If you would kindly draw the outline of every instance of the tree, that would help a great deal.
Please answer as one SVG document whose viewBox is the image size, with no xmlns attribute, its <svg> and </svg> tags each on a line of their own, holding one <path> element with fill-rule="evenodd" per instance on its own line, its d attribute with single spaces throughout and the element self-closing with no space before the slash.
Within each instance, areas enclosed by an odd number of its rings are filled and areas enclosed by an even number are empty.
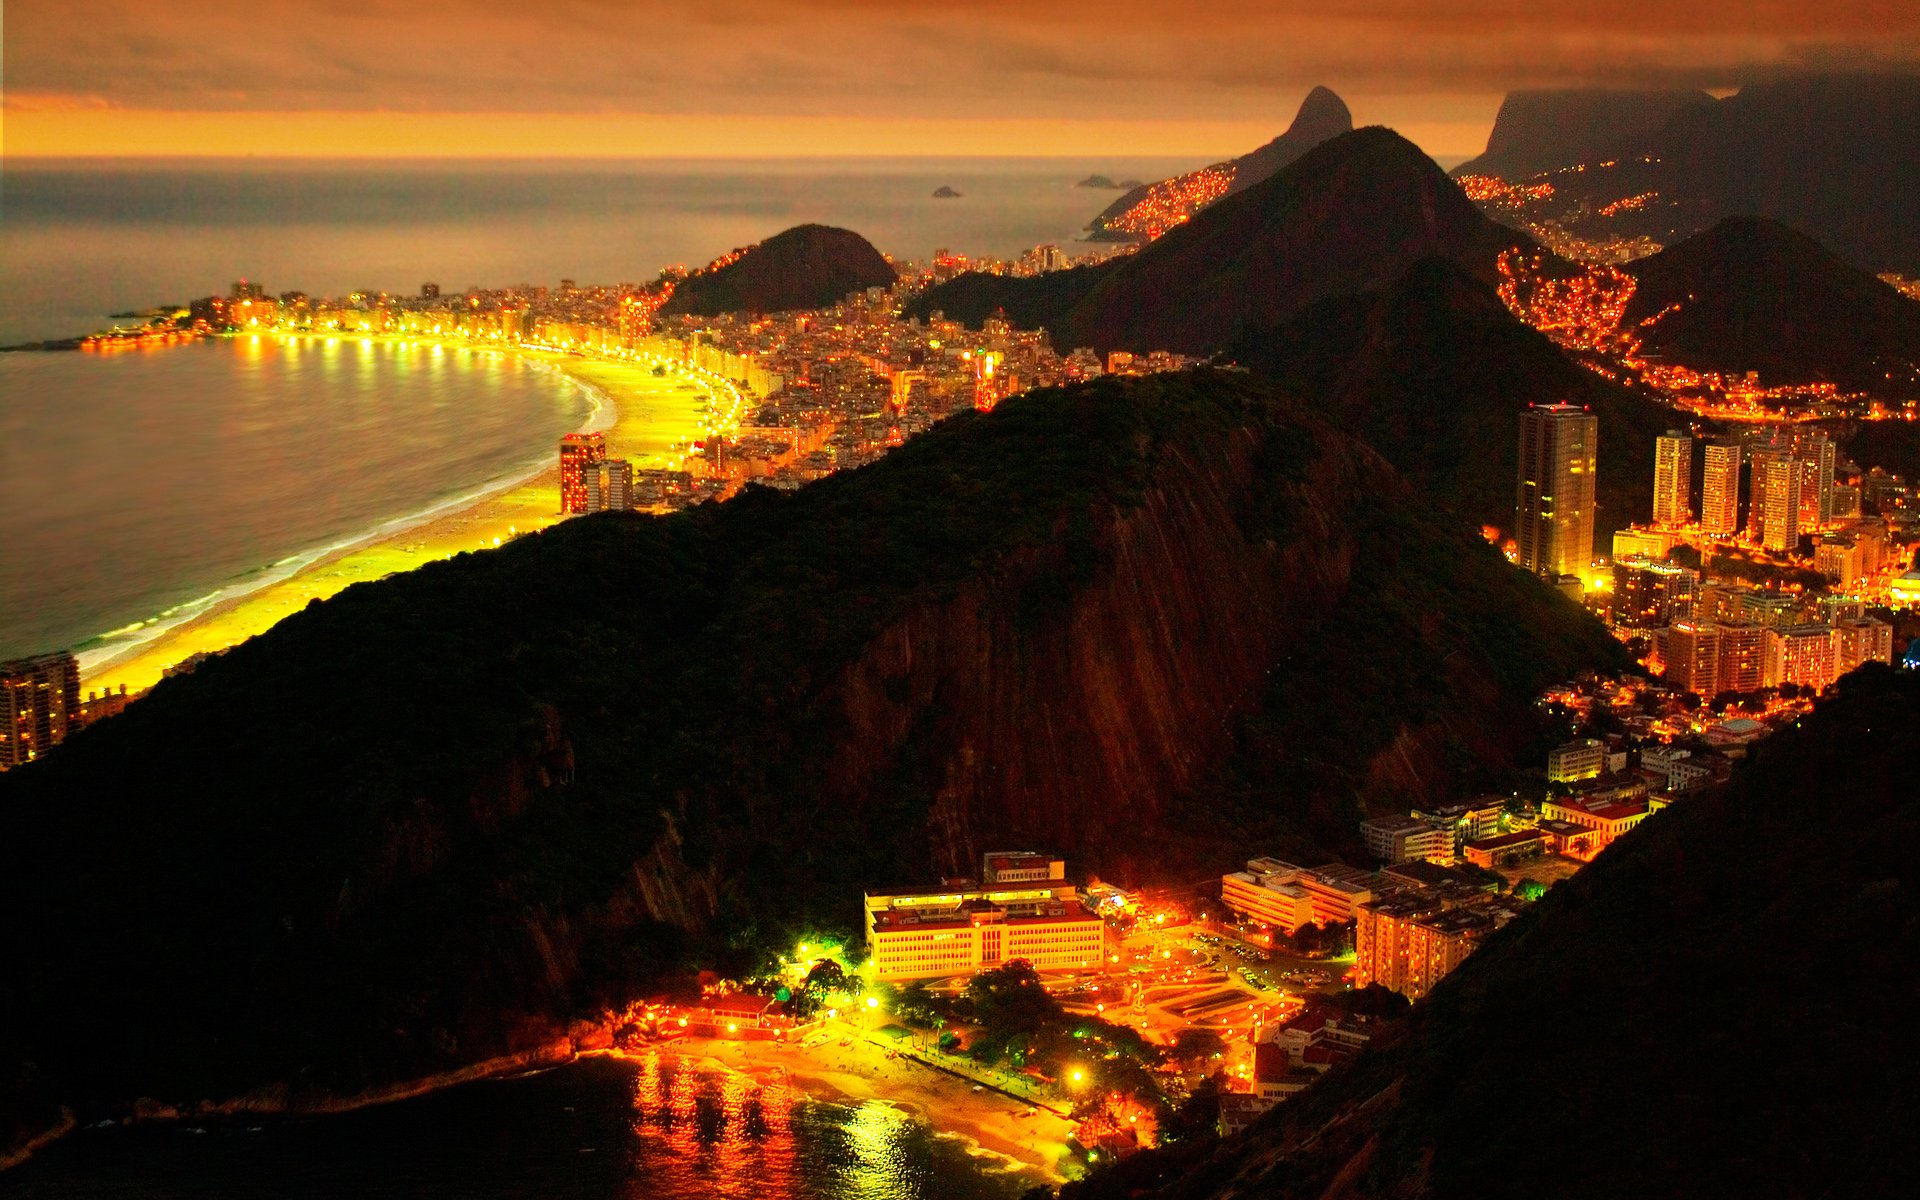
<svg viewBox="0 0 1920 1200">
<path fill-rule="evenodd" d="M 1201 1027 L 1187 1027 L 1178 1031 L 1174 1036 L 1172 1044 L 1172 1055 L 1175 1060 L 1183 1064 L 1203 1063 L 1225 1052 L 1228 1045 L 1218 1032 Z"/>
</svg>

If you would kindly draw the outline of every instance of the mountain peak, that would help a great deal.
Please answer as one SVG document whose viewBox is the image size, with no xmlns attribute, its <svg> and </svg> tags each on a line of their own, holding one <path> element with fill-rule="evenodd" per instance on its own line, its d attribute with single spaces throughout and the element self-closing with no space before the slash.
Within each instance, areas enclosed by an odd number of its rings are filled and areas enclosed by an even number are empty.
<svg viewBox="0 0 1920 1200">
<path fill-rule="evenodd" d="M 1283 134 L 1233 162 L 1234 174 L 1229 193 L 1243 191 L 1271 177 L 1322 143 L 1354 131 L 1350 111 L 1338 94 L 1323 86 L 1316 86 L 1304 99 L 1293 121 Z"/>
<path fill-rule="evenodd" d="M 667 314 L 715 315 L 733 310 L 760 313 L 827 307 L 850 293 L 893 283 L 897 272 L 863 236 L 842 228 L 810 223 L 792 227 L 740 253 L 732 262 L 681 281 L 662 311 Z"/>
<path fill-rule="evenodd" d="M 1316 86 L 1306 96 L 1284 137 L 1312 137 L 1316 143 L 1354 129 L 1348 105 L 1335 92 L 1324 86 Z"/>
</svg>

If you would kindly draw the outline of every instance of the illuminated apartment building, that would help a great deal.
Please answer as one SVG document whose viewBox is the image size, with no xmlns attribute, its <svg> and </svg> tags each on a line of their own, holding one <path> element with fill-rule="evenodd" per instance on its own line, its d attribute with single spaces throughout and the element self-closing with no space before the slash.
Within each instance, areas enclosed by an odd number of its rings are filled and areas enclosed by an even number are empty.
<svg viewBox="0 0 1920 1200">
<path fill-rule="evenodd" d="M 1815 432 L 1797 440 L 1795 452 L 1802 469 L 1799 519 L 1799 529 L 1806 531 L 1827 526 L 1832 523 L 1836 457 L 1835 443 L 1823 433 Z"/>
<path fill-rule="evenodd" d="M 1780 553 L 1792 551 L 1797 545 L 1800 533 L 1801 499 L 1805 470 L 1801 461 L 1789 453 L 1761 452 L 1754 456 L 1752 526 L 1756 540 L 1767 549 Z"/>
<path fill-rule="evenodd" d="M 1548 577 L 1578 573 L 1588 567 L 1593 557 L 1597 455 L 1597 418 L 1581 407 L 1560 404 L 1531 407 L 1520 415 L 1519 459 L 1516 499 L 1516 539 L 1520 567 Z"/>
<path fill-rule="evenodd" d="M 1836 677 L 1834 629 L 1826 625 L 1804 624 L 1767 629 L 1765 684 L 1771 688 L 1790 683 L 1819 692 L 1829 686 Z"/>
<path fill-rule="evenodd" d="M 1893 629 L 1890 624 L 1873 618 L 1861 616 L 1837 621 L 1834 626 L 1835 644 L 1835 675 L 1843 675 L 1869 662 L 1891 663 L 1893 659 Z"/>
<path fill-rule="evenodd" d="M 1677 621 L 1669 627 L 1665 651 L 1665 676 L 1668 682 L 1685 691 L 1708 699 L 1719 692 L 1720 629 L 1713 621 Z"/>
<path fill-rule="evenodd" d="M 1357 990 L 1375 983 L 1417 1001 L 1469 956 L 1496 927 L 1491 913 L 1477 907 L 1442 909 L 1429 898 L 1396 896 L 1361 905 L 1357 914 L 1355 935 L 1356 955 L 1352 984 Z"/>
<path fill-rule="evenodd" d="M 586 472 L 590 465 L 605 461 L 607 452 L 604 435 L 598 432 L 566 434 L 561 440 L 559 450 L 560 472 L 560 511 L 564 514 L 577 514 L 589 511 Z"/>
<path fill-rule="evenodd" d="M 1652 629 L 1667 625 L 1672 619 L 1690 615 L 1698 576 L 1692 569 L 1636 555 L 1616 560 L 1613 569 L 1614 586 L 1611 601 L 1612 623 L 1617 627 L 1633 629 Z"/>
<path fill-rule="evenodd" d="M 1732 620 L 1719 622 L 1719 648 L 1718 691 L 1742 693 L 1756 691 L 1765 686 L 1766 637 L 1767 628 L 1752 622 Z"/>
<path fill-rule="evenodd" d="M 0 663 L 0 770 L 16 767 L 40 757 L 80 726 L 83 717 L 77 661 L 70 653 L 54 653 Z"/>
<path fill-rule="evenodd" d="M 1021 958 L 1041 972 L 1103 969 L 1106 954 L 1104 921 L 1086 908 L 1077 889 L 1064 881 L 1064 861 L 1024 852 L 995 852 L 984 856 L 982 878 L 949 889 L 869 892 L 865 897 L 867 945 L 877 978 L 890 981 L 924 979 L 969 974 Z"/>
<path fill-rule="evenodd" d="M 1703 533 L 1712 537 L 1730 537 L 1738 532 L 1738 512 L 1742 453 L 1739 443 L 1710 443 L 1705 447 L 1704 456 L 1702 502 L 1700 521 Z"/>
<path fill-rule="evenodd" d="M 1656 438 L 1653 501 L 1653 521 L 1659 525 L 1686 525 L 1692 518 L 1690 493 L 1693 438 L 1677 430 L 1671 430 Z"/>
<path fill-rule="evenodd" d="M 583 473 L 586 498 L 584 512 L 628 511 L 634 508 L 633 474 L 631 466 L 626 460 L 618 458 L 606 458 L 585 465 Z"/>
</svg>

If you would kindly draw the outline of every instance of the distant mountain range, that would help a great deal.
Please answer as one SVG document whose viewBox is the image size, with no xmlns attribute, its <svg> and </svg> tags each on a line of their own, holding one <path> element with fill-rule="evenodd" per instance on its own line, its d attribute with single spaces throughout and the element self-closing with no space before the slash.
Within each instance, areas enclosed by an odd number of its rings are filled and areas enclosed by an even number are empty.
<svg viewBox="0 0 1920 1200">
<path fill-rule="evenodd" d="M 1556 89 L 1515 91 L 1504 97 L 1484 152 L 1453 170 L 1456 176 L 1491 175 L 1513 180 L 1562 167 L 1631 156 L 1681 112 L 1714 104 L 1712 97 L 1700 90 Z"/>
<path fill-rule="evenodd" d="M 1164 224 L 1168 217 L 1149 218 L 1141 213 L 1142 208 L 1161 207 L 1173 210 L 1184 219 L 1224 195 L 1242 191 L 1272 176 L 1319 144 L 1353 129 L 1351 115 L 1342 98 L 1324 86 L 1314 88 L 1306 97 L 1287 131 L 1246 155 L 1152 184 L 1137 184 L 1101 212 L 1087 227 L 1095 240 L 1136 241 L 1151 240 L 1147 230 Z M 1207 187 L 1208 180 L 1225 182 L 1223 191 L 1218 183 Z"/>
<path fill-rule="evenodd" d="M 666 315 L 686 314 L 711 316 L 726 312 L 763 313 L 829 307 L 851 293 L 877 286 L 890 286 L 897 277 L 893 266 L 863 237 L 849 230 L 816 224 L 792 227 L 750 248 L 726 265 L 681 279 L 661 311 Z"/>
<path fill-rule="evenodd" d="M 1277 326 L 1320 300 L 1389 286 L 1418 260 L 1436 256 L 1452 260 L 1477 279 L 1492 282 L 1499 254 L 1514 247 L 1536 249 L 1530 238 L 1487 219 L 1422 151 L 1390 130 L 1375 127 L 1333 137 L 1269 178 L 1225 198 L 1138 252 L 1100 264 L 1026 279 L 968 274 L 926 292 L 910 310 L 921 315 L 937 310 L 973 325 L 1000 311 L 1019 326 L 1048 328 L 1057 347 L 1211 354 L 1233 345 L 1247 331 Z"/>
<path fill-rule="evenodd" d="M 1766 216 L 1806 233 L 1868 272 L 1920 273 L 1920 76 L 1905 74 L 1808 76 L 1748 87 L 1723 100 L 1702 102 L 1690 93 L 1605 92 L 1515 93 L 1502 108 L 1485 154 L 1455 170 L 1457 175 L 1488 174 L 1552 185 L 1553 195 L 1534 202 L 1539 216 L 1561 221 L 1581 236 L 1647 236 L 1666 245 L 1703 231 L 1728 215 Z"/>
<path fill-rule="evenodd" d="M 1061 1200 L 1411 1200 L 1732 1196 L 1881 1198 L 1906 1194 L 1920 1098 L 1907 1066 L 1920 1056 L 1912 948 L 1920 934 L 1920 881 L 1910 849 L 1920 837 L 1920 807 L 1912 803 L 1912 770 L 1920 755 L 1920 674 L 1873 666 L 1846 677 L 1809 717 L 1772 737 L 1726 789 L 1682 801 L 1650 819 L 1495 935 L 1420 1002 L 1403 1030 L 1383 1029 L 1366 1051 L 1232 1140 L 1139 1155 L 1062 1191 Z M 1820 821 L 1806 820 L 1809 797 L 1822 797 Z"/>
<path fill-rule="evenodd" d="M 1866 391 L 1895 398 L 1920 394 L 1920 305 L 1868 273 L 1847 264 L 1807 236 L 1765 218 L 1739 217 L 1724 220 L 1705 232 L 1626 266 L 1638 285 L 1624 317 L 1631 324 L 1662 314 L 1643 331 L 1644 350 L 1699 369 L 1736 373 L 1758 371 L 1764 383 L 1832 382 L 1847 391 Z"/>
</svg>

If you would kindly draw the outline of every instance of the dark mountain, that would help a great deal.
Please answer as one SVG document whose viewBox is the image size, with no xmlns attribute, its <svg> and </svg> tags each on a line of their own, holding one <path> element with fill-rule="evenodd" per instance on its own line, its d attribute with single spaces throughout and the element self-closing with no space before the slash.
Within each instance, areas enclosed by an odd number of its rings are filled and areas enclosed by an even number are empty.
<svg viewBox="0 0 1920 1200">
<path fill-rule="evenodd" d="M 893 267 L 867 240 L 852 231 L 814 224 L 792 227 L 745 251 L 737 259 L 717 269 L 682 279 L 661 311 L 666 314 L 716 315 L 727 312 L 761 313 L 829 307 L 851 293 L 877 286 L 890 286 L 897 277 Z"/>
<path fill-rule="evenodd" d="M 1920 941 L 1920 877 L 1909 849 L 1920 832 L 1911 774 L 1920 749 L 1920 675 L 1874 666 L 1847 677 L 1808 719 L 1769 740 L 1731 786 L 1657 815 L 1500 932 L 1415 1008 L 1405 1034 L 1384 1041 L 1232 1142 L 1175 1156 L 1144 1155 L 1066 1194 L 1077 1200 L 1151 1196 L 1166 1200 L 1260 1196 L 1281 1200 L 1450 1197 L 1880 1197 L 1906 1194 L 1920 1097 L 1906 1070 L 1920 1046 L 1911 1010 L 1920 993 L 1912 948 Z M 1819 821 L 1805 819 L 1810 796 L 1824 797 Z"/>
<path fill-rule="evenodd" d="M 1655 438 L 1675 422 L 1673 410 L 1576 365 L 1543 336 L 1512 316 L 1492 289 L 1443 258 L 1418 262 L 1390 287 L 1321 302 L 1280 327 L 1248 334 L 1229 356 L 1276 381 L 1384 454 L 1421 492 L 1475 524 L 1512 529 L 1518 447 L 1518 414 L 1531 404 L 1572 403 L 1588 406 L 1600 419 L 1597 543 L 1604 548 L 1609 531 L 1651 517 L 1647 481 Z"/>
<path fill-rule="evenodd" d="M 1628 266 L 1638 285 L 1624 316 L 1632 323 L 1663 313 L 1644 333 L 1645 349 L 1695 368 L 1737 373 L 1756 369 L 1768 383 L 1834 382 L 1843 390 L 1902 395 L 1920 392 L 1920 305 L 1873 276 L 1848 265 L 1810 238 L 1764 218 L 1728 218 L 1706 232 Z"/>
<path fill-rule="evenodd" d="M 1227 347 L 1248 330 L 1277 326 L 1319 300 L 1387 286 L 1419 259 L 1441 255 L 1490 282 L 1499 253 L 1530 240 L 1487 219 L 1422 151 L 1388 129 L 1362 129 L 1328 141 L 1263 183 L 1226 198 L 1136 253 L 1101 265 L 1031 279 L 962 277 L 922 295 L 912 312 L 940 311 L 974 325 L 999 309 L 1029 327 L 1046 326 L 1057 346 L 1209 354 Z"/>
<path fill-rule="evenodd" d="M 1305 99 L 1288 129 L 1273 140 L 1233 161 L 1236 172 L 1228 193 L 1242 191 L 1265 180 L 1296 161 L 1316 146 L 1354 130 L 1350 110 L 1338 95 L 1324 86 L 1316 86 Z"/>
<path fill-rule="evenodd" d="M 1589 157 L 1583 171 L 1558 170 L 1534 180 L 1551 184 L 1553 194 L 1521 203 L 1510 219 L 1556 221 L 1572 234 L 1593 239 L 1646 237 L 1666 245 L 1693 236 L 1729 216 L 1764 216 L 1814 237 L 1848 262 L 1872 273 L 1920 274 L 1920 74 L 1803 76 L 1749 88 L 1710 104 L 1687 104 L 1628 151 L 1610 150 L 1611 167 Z M 1490 169 L 1471 163 L 1460 171 Z"/>
<path fill-rule="evenodd" d="M 1543 682 L 1625 661 L 1618 642 L 1564 598 L 1440 516 L 1373 452 L 1241 374 L 1202 372 L 1039 392 L 949 420 L 874 465 L 789 494 L 763 490 L 671 517 L 600 515 L 341 593 L 200 667 L 0 783 L 0 1128 L 24 1127 L 63 1102 L 87 1118 L 147 1095 L 177 1105 L 241 1095 L 283 1106 L 552 1044 L 569 1022 L 695 964 L 752 965 L 808 928 L 856 929 L 863 885 L 959 873 L 995 845 L 1055 847 L 1108 878 L 1141 880 L 1218 870 L 1256 845 L 1280 853 L 1353 852 L 1359 815 L 1490 785 L 1543 750 L 1530 701 Z"/>
<path fill-rule="evenodd" d="M 1324 86 L 1316 86 L 1306 97 L 1287 130 L 1273 140 L 1239 158 L 1153 184 L 1136 185 L 1099 214 L 1088 226 L 1096 238 L 1112 237 L 1118 240 L 1145 240 L 1115 227 L 1115 223 L 1158 190 L 1163 193 L 1184 191 L 1202 172 L 1232 172 L 1227 194 L 1242 191 L 1274 175 L 1319 144 L 1353 130 L 1350 111 L 1338 95 Z"/>
<path fill-rule="evenodd" d="M 1628 156 L 1642 149 L 1650 138 L 1683 111 L 1715 103 L 1707 93 L 1688 89 L 1549 89 L 1515 91 L 1503 99 L 1483 154 L 1454 169 L 1453 175 L 1491 175 L 1513 180 L 1560 168 Z"/>
</svg>

